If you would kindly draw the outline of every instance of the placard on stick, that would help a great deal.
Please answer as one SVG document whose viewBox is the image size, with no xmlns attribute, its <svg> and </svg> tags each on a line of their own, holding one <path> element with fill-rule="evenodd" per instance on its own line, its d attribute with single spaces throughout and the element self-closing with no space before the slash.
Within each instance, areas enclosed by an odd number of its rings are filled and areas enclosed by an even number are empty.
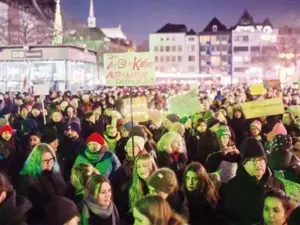
<svg viewBox="0 0 300 225">
<path fill-rule="evenodd" d="M 147 101 L 146 97 L 139 97 L 135 98 L 132 98 L 132 100 L 133 106 L 132 104 L 133 112 L 133 121 L 137 123 L 139 122 L 143 122 L 148 120 L 148 112 Z M 126 121 L 130 121 L 131 119 L 131 110 L 130 106 L 131 106 L 130 98 L 128 98 L 123 100 L 124 104 L 124 109 L 125 119 Z"/>
<path fill-rule="evenodd" d="M 265 91 L 264 86 L 263 84 L 252 84 L 250 87 L 250 91 L 251 95 L 264 95 Z"/>
<path fill-rule="evenodd" d="M 259 100 L 257 101 L 247 102 L 242 104 L 242 108 L 244 115 L 246 119 L 262 117 L 262 116 L 266 116 L 283 114 L 284 112 L 284 107 L 282 99 L 278 98 L 276 99 Z"/>
<path fill-rule="evenodd" d="M 175 95 L 175 96 L 168 99 L 168 105 L 169 113 L 174 113 L 178 115 L 180 117 L 188 116 L 192 115 L 197 112 L 202 112 L 203 108 L 199 100 L 198 95 L 197 89 L 190 89 L 190 90 L 181 94 Z"/>
<path fill-rule="evenodd" d="M 126 53 L 122 53 L 104 54 L 104 73 L 105 77 L 106 85 L 111 86 L 142 86 L 155 85 L 156 81 L 155 70 L 155 57 L 153 53 L 147 52 L 130 52 Z"/>
</svg>

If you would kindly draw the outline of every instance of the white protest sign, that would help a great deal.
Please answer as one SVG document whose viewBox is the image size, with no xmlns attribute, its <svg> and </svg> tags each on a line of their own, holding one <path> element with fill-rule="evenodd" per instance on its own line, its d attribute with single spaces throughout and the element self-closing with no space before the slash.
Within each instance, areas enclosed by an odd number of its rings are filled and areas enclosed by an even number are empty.
<svg viewBox="0 0 300 225">
<path fill-rule="evenodd" d="M 48 95 L 49 93 L 50 87 L 50 83 L 46 83 L 42 84 L 36 84 L 33 86 L 34 90 L 34 94 L 37 95 Z"/>
<path fill-rule="evenodd" d="M 156 81 L 155 70 L 155 57 L 153 53 L 146 52 L 140 53 L 142 52 L 129 52 L 127 53 L 120 53 L 104 54 L 104 74 L 107 87 L 108 86 L 140 86 L 155 85 Z"/>
<path fill-rule="evenodd" d="M 196 89 L 192 89 L 190 90 L 182 93 L 168 99 L 168 103 L 169 113 L 174 113 L 178 115 L 180 117 L 188 116 L 192 115 L 197 112 L 201 112 L 203 109 L 198 97 L 198 93 Z"/>
</svg>

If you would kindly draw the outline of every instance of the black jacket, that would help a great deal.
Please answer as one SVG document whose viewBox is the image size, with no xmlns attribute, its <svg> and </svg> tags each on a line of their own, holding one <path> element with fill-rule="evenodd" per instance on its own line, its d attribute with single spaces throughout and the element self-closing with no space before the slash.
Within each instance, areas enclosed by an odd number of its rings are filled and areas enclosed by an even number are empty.
<svg viewBox="0 0 300 225">
<path fill-rule="evenodd" d="M 27 176 L 20 176 L 20 184 L 19 193 L 23 194 L 26 197 L 31 201 L 33 207 L 30 211 L 28 216 L 30 222 L 35 221 L 44 221 L 46 217 L 44 209 L 44 205 L 47 204 L 51 197 L 58 195 L 59 196 L 64 196 L 67 186 L 60 173 L 55 173 L 44 171 L 41 176 L 37 177 Z"/>
<path fill-rule="evenodd" d="M 277 188 L 285 190 L 283 183 L 272 176 L 271 170 L 267 168 L 265 173 L 260 181 L 257 181 L 255 177 L 250 176 L 242 166 L 237 170 L 237 175 L 228 182 L 223 191 L 221 198 L 223 202 L 223 206 L 224 214 L 227 218 L 227 222 L 230 222 L 230 224 L 239 225 L 251 225 L 261 221 L 262 213 L 263 212 L 264 196 L 265 192 L 272 188 Z"/>
<path fill-rule="evenodd" d="M 188 205 L 187 200 L 184 194 L 181 190 L 178 190 L 172 194 L 169 195 L 166 200 L 169 204 L 171 208 L 172 209 L 177 213 L 183 216 L 188 220 L 189 220 L 189 209 Z"/>
<path fill-rule="evenodd" d="M 10 193 L 9 192 L 5 200 L 1 203 L 0 204 L 0 224 L 3 225 L 27 225 L 26 221 L 27 217 L 26 214 L 30 209 L 32 206 L 30 202 L 25 198 L 21 196 L 16 195 L 16 191 L 14 191 Z"/>
</svg>

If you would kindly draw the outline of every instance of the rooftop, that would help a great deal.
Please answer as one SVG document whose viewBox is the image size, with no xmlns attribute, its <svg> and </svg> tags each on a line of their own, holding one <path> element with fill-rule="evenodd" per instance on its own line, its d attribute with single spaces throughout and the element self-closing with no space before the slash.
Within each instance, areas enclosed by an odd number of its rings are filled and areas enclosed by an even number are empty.
<svg viewBox="0 0 300 225">
<path fill-rule="evenodd" d="M 117 27 L 107 28 L 101 28 L 101 30 L 107 38 L 118 39 L 127 39 L 126 35 L 123 32 L 121 26 Z"/>
<path fill-rule="evenodd" d="M 154 33 L 188 33 L 188 31 L 187 27 L 183 24 L 173 24 L 169 23 L 165 25 L 157 31 Z"/>
<path fill-rule="evenodd" d="M 225 32 L 229 30 L 227 28 L 224 24 L 222 24 L 218 18 L 214 17 L 208 24 L 204 29 L 202 32 L 203 33 L 221 32 Z"/>
</svg>

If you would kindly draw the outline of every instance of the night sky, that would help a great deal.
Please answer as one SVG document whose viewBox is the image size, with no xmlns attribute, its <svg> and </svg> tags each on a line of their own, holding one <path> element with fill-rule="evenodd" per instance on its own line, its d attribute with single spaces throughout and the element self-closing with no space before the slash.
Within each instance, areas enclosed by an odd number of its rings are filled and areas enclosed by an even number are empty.
<svg viewBox="0 0 300 225">
<path fill-rule="evenodd" d="M 200 32 L 215 15 L 219 20 L 229 27 L 235 24 L 238 20 L 245 8 L 247 8 L 249 12 L 254 18 L 255 22 L 261 22 L 268 16 L 274 25 L 288 24 L 300 27 L 300 0 L 208 0 L 94 0 L 95 12 L 97 19 L 97 26 L 102 27 L 108 27 L 121 25 L 124 32 L 130 39 L 134 40 L 137 44 L 148 39 L 149 33 L 153 33 L 167 23 L 183 23 L 189 28 L 193 28 L 196 32 Z M 89 0 L 61 0 L 63 11 L 81 21 L 83 21 L 87 18 L 89 10 Z"/>
</svg>

